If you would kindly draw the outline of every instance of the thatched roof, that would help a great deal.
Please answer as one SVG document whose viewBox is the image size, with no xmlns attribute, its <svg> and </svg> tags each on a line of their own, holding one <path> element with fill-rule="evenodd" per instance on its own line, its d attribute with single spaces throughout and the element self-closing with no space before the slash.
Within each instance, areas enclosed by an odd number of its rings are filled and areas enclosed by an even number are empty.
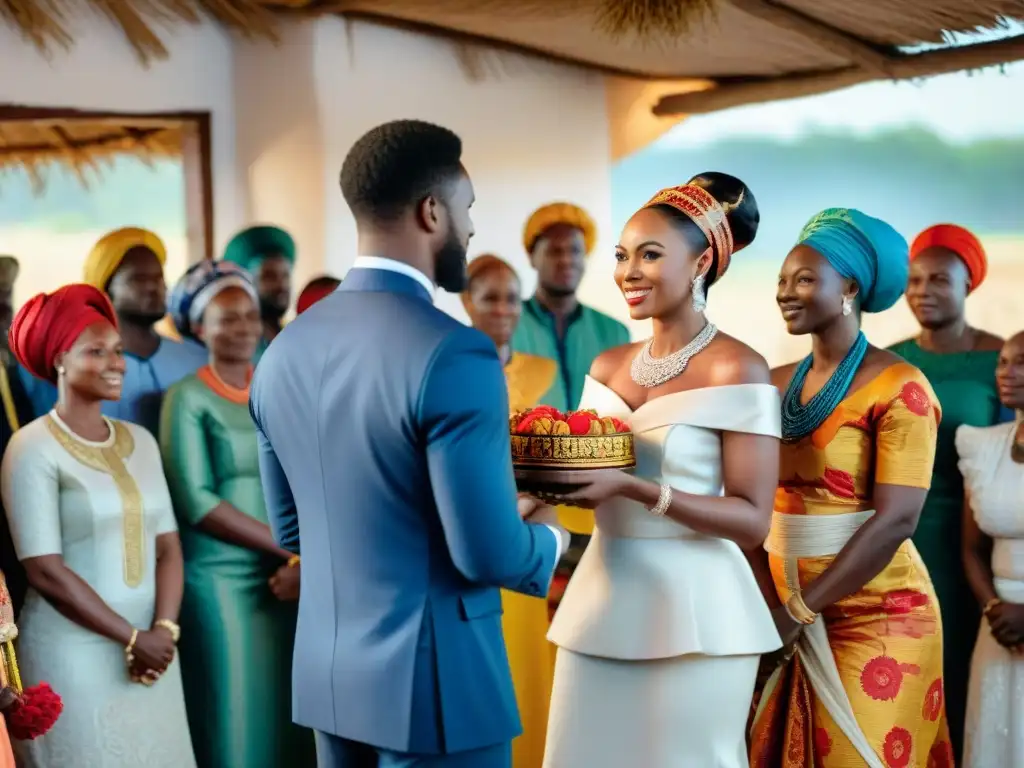
<svg viewBox="0 0 1024 768">
<path fill-rule="evenodd" d="M 739 104 L 816 93 L 873 79 L 921 77 L 960 69 L 981 68 L 1024 57 L 1024 36 L 959 48 L 912 54 L 905 49 L 928 43 L 942 44 L 950 33 L 997 27 L 1004 19 L 1024 20 L 1024 0 L 76 0 L 94 7 L 123 29 L 143 62 L 172 55 L 153 28 L 174 19 L 193 24 L 207 17 L 249 36 L 273 37 L 275 20 L 283 16 L 337 14 L 415 28 L 457 39 L 461 45 L 525 51 L 611 74 L 653 80 L 707 78 L 716 88 L 665 97 L 655 110 L 664 115 L 715 110 Z M 74 31 L 60 11 L 75 0 L 8 0 L 0 5 L 0 15 L 42 48 L 73 45 Z"/>
<path fill-rule="evenodd" d="M 0 108 L 0 174 L 16 169 L 24 169 L 37 192 L 44 187 L 48 166 L 56 162 L 73 171 L 83 184 L 88 184 L 88 173 L 97 174 L 117 156 L 130 155 L 146 161 L 161 157 L 175 157 L 181 155 L 183 123 L 179 121 L 119 117 L 115 119 L 94 118 L 14 117 L 19 113 L 31 113 L 32 109 Z"/>
</svg>

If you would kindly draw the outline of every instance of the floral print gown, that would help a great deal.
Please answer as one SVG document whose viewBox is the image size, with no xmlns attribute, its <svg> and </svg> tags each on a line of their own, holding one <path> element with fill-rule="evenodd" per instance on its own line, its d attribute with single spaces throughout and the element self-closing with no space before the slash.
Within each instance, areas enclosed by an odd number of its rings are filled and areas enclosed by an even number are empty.
<svg viewBox="0 0 1024 768">
<path fill-rule="evenodd" d="M 928 572 L 912 542 L 905 541 L 888 565 L 861 589 L 824 610 L 822 615 L 841 680 L 859 727 L 886 768 L 952 768 L 953 761 L 944 711 L 942 669 L 942 628 L 937 602 Z M 780 479 L 774 507 L 780 514 L 823 515 L 873 510 L 874 483 L 929 488 L 941 409 L 925 377 L 909 363 L 895 363 L 859 389 L 851 392 L 815 432 L 796 443 L 782 445 Z M 777 684 L 763 692 L 753 721 L 751 753 L 752 768 L 861 768 L 865 763 L 818 699 L 797 655 L 790 659 Z M 799 558 L 796 576 L 802 589 L 820 575 L 835 557 Z M 782 557 L 770 556 L 773 581 L 783 602 L 791 596 Z"/>
</svg>

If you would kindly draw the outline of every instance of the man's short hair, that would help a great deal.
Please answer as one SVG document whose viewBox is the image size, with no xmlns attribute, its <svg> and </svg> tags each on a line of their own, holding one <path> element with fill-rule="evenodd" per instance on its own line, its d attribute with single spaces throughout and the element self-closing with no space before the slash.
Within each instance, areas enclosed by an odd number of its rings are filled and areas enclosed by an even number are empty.
<svg viewBox="0 0 1024 768">
<path fill-rule="evenodd" d="M 376 126 L 357 141 L 346 157 L 341 170 L 340 184 L 343 195 L 355 218 L 383 222 L 394 220 L 429 195 L 443 196 L 445 186 L 461 174 L 462 141 L 454 132 L 433 124 L 416 120 L 399 120 Z"/>
</svg>

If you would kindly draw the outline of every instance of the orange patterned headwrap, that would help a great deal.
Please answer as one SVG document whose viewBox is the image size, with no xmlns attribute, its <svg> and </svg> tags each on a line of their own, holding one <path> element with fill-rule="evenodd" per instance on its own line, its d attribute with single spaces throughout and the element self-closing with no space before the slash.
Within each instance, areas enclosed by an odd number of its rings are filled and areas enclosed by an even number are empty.
<svg viewBox="0 0 1024 768">
<path fill-rule="evenodd" d="M 718 257 L 717 271 L 713 278 L 716 280 L 722 277 L 728 269 L 734 250 L 734 239 L 725 209 L 707 190 L 700 186 L 692 184 L 662 189 L 643 207 L 647 208 L 662 205 L 667 205 L 679 211 L 691 219 L 702 232 Z"/>
<path fill-rule="evenodd" d="M 108 298 L 101 290 L 86 284 L 70 284 L 48 294 L 38 294 L 23 305 L 13 319 L 9 332 L 9 343 L 11 352 L 24 368 L 38 378 L 53 382 L 57 379 L 54 363 L 58 355 L 69 350 L 85 329 L 97 322 L 106 321 L 117 327 L 116 316 Z"/>
<path fill-rule="evenodd" d="M 588 213 L 581 208 L 568 202 L 556 202 L 544 206 L 536 210 L 529 218 L 524 228 L 523 237 L 523 244 L 527 253 L 531 253 L 538 239 L 551 227 L 559 224 L 577 228 L 583 233 L 585 252 L 589 255 L 596 243 L 597 235 L 595 223 Z"/>
<path fill-rule="evenodd" d="M 979 239 L 967 229 L 953 224 L 937 224 L 922 231 L 914 240 L 910 249 L 911 261 L 928 248 L 940 247 L 950 250 L 962 260 L 967 268 L 970 282 L 969 293 L 978 288 L 987 276 L 987 257 Z"/>
</svg>

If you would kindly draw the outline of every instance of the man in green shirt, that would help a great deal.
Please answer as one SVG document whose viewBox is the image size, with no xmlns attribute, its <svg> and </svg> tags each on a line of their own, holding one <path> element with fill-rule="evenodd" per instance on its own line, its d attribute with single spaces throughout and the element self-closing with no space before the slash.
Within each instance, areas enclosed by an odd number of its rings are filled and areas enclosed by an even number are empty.
<svg viewBox="0 0 1024 768">
<path fill-rule="evenodd" d="M 596 241 L 596 227 L 590 216 L 582 209 L 567 202 L 548 204 L 534 212 L 524 227 L 524 245 L 538 278 L 535 295 L 524 303 L 521 318 L 511 342 L 513 351 L 547 357 L 559 365 L 559 375 L 541 402 L 563 410 L 577 408 L 585 380 L 594 359 L 607 349 L 630 342 L 629 333 L 623 324 L 606 315 L 580 303 L 576 295 L 584 271 L 585 261 Z"/>
</svg>

